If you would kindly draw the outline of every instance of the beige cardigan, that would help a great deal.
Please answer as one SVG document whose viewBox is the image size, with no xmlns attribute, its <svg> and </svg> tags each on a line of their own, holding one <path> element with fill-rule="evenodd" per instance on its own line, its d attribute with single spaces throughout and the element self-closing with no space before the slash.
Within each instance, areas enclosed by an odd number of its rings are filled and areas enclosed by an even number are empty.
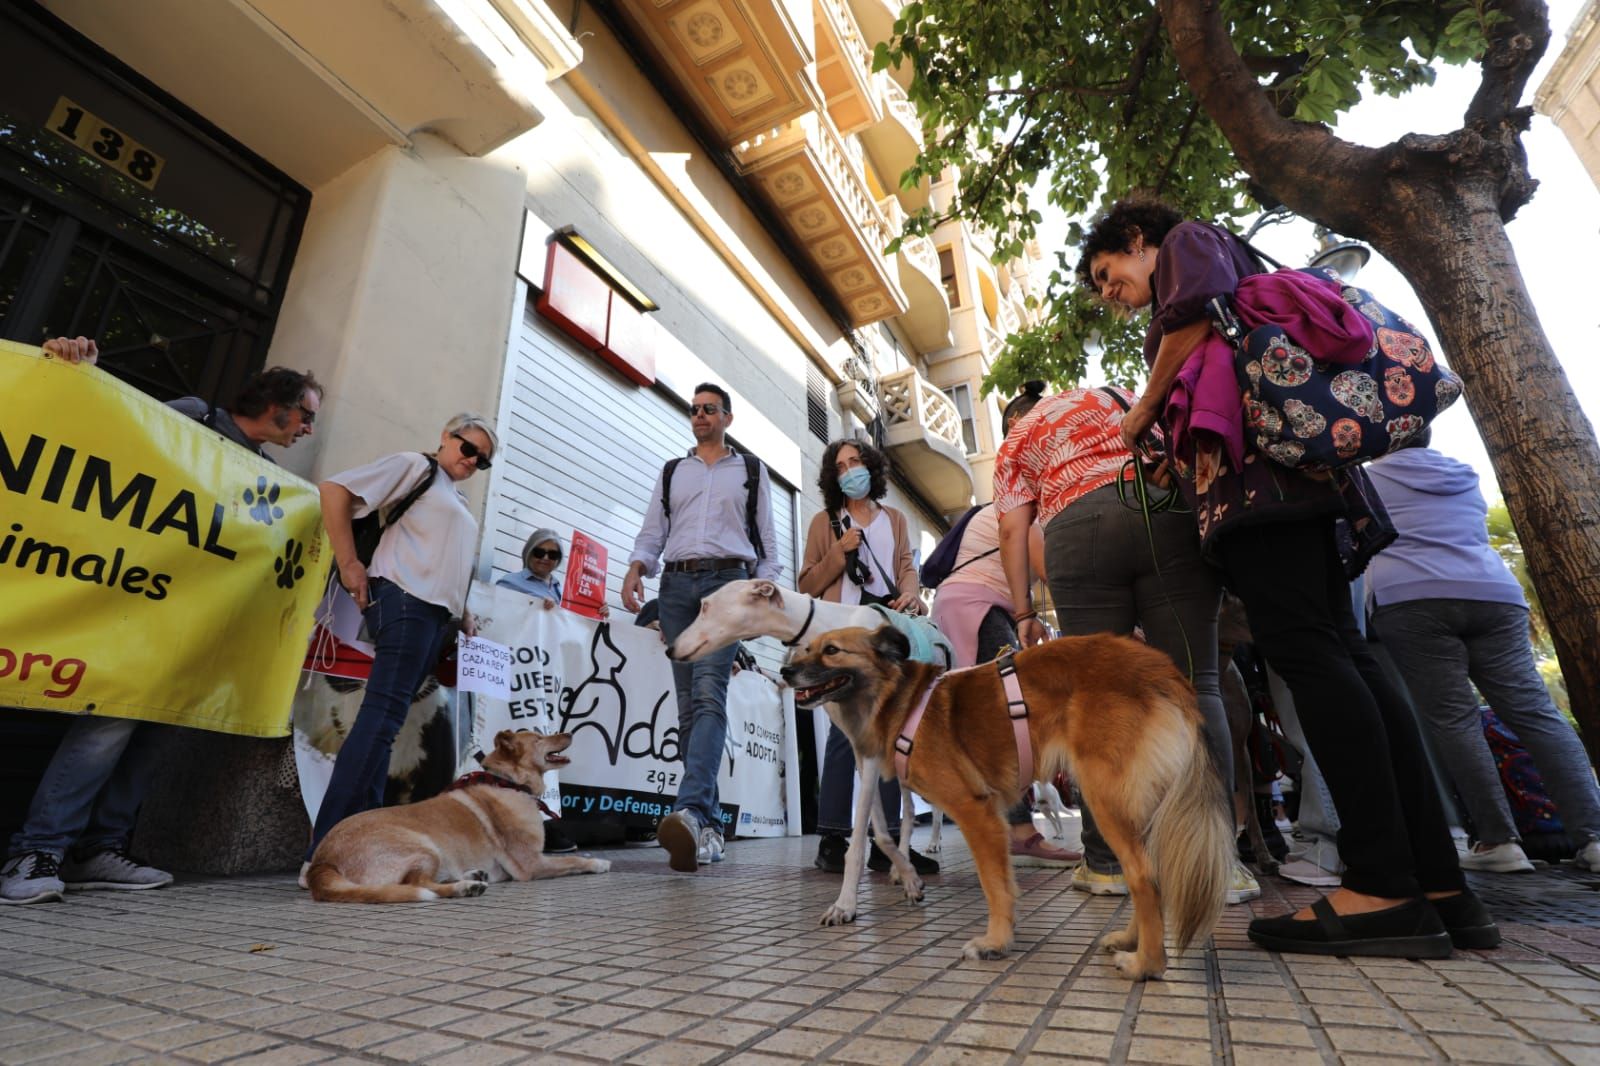
<svg viewBox="0 0 1600 1066">
<path fill-rule="evenodd" d="M 808 527 L 802 563 L 797 579 L 797 591 L 831 602 L 839 602 L 842 583 L 844 579 L 845 554 L 831 528 L 829 512 L 821 510 L 814 515 Z M 920 592 L 919 578 L 913 564 L 907 521 L 903 514 L 893 507 L 883 506 L 883 511 L 888 515 L 894 535 L 894 558 L 893 569 L 900 594 L 916 597 Z"/>
</svg>

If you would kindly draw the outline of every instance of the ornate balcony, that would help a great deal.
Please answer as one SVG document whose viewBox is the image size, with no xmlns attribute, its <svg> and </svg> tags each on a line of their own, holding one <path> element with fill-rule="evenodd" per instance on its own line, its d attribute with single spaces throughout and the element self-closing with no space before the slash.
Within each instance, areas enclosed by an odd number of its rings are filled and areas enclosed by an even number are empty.
<svg viewBox="0 0 1600 1066">
<path fill-rule="evenodd" d="M 903 237 L 897 259 L 900 281 L 909 303 L 909 308 L 902 321 L 914 345 L 923 353 L 945 349 L 951 345 L 951 321 L 948 303 L 941 279 L 937 253 L 931 240 L 925 237 Z M 896 198 L 891 196 L 877 202 L 892 232 L 899 235 L 904 229 L 905 212 Z"/>
<path fill-rule="evenodd" d="M 927 205 L 931 194 L 931 183 L 925 178 L 909 189 L 900 185 L 901 176 L 914 164 L 923 147 L 922 123 L 905 92 L 886 72 L 879 72 L 872 77 L 883 102 L 881 121 L 862 130 L 860 136 L 885 182 L 892 186 L 891 191 L 909 208 L 914 210 Z"/>
<path fill-rule="evenodd" d="M 774 205 L 841 300 L 855 326 L 905 314 L 909 302 L 883 253 L 893 234 L 869 191 L 858 164 L 826 115 L 813 112 L 738 144 L 733 151 L 739 166 Z"/>
<path fill-rule="evenodd" d="M 886 443 L 900 469 L 939 510 L 951 513 L 968 505 L 974 490 L 974 478 L 963 447 L 960 416 L 952 400 L 910 367 L 879 379 L 879 392 Z"/>
<path fill-rule="evenodd" d="M 786 0 L 654 0 L 613 4 L 657 56 L 725 144 L 730 145 L 791 120 L 819 105 L 816 91 L 805 70 L 812 63 L 810 26 L 798 26 Z"/>
<path fill-rule="evenodd" d="M 1022 321 L 1017 309 L 1009 298 L 1002 297 L 998 303 L 998 317 L 1001 334 L 1007 337 L 1022 330 Z"/>
<path fill-rule="evenodd" d="M 864 38 L 845 0 L 813 0 L 816 29 L 817 79 L 826 99 L 829 114 L 840 131 L 848 135 L 883 119 L 883 100 L 872 74 L 871 49 Z"/>
</svg>

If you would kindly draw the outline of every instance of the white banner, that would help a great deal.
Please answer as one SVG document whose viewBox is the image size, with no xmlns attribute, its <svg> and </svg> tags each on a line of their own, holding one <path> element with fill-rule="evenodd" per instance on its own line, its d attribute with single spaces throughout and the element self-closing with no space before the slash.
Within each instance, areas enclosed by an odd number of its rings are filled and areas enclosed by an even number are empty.
<svg viewBox="0 0 1600 1066">
<path fill-rule="evenodd" d="M 539 602 L 513 590 L 475 583 L 469 601 L 482 637 L 510 648 L 509 700 L 479 694 L 474 697 L 474 732 L 478 748 L 487 751 L 498 730 L 520 728 L 572 733 L 571 764 L 561 770 L 560 801 L 563 817 L 575 822 L 602 821 L 647 828 L 671 810 L 681 778 L 678 719 L 673 674 L 658 631 L 632 626 L 632 616 L 617 612 L 615 623 L 596 621 L 562 609 L 544 609 Z M 727 701 L 728 732 L 717 780 L 727 836 L 798 835 L 798 757 L 788 723 L 793 717 L 792 693 L 755 671 L 741 671 L 731 678 Z"/>
</svg>

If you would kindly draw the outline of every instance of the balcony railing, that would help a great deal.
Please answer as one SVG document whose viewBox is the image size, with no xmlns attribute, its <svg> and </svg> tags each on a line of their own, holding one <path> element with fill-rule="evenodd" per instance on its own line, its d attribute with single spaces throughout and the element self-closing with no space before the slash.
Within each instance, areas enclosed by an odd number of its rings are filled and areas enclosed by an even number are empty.
<svg viewBox="0 0 1600 1066">
<path fill-rule="evenodd" d="M 910 368 L 879 378 L 879 393 L 885 430 L 892 430 L 897 427 L 916 426 L 925 435 L 945 442 L 960 451 L 964 450 L 959 412 L 949 397 L 922 377 L 915 369 Z"/>
<path fill-rule="evenodd" d="M 1008 336 L 1020 332 L 1022 325 L 1019 314 L 1010 299 L 1002 297 L 998 302 L 999 318 L 999 325 L 1004 335 Z"/>
<path fill-rule="evenodd" d="M 871 48 L 865 40 L 853 14 L 845 0 L 821 0 L 821 6 L 837 37 L 843 45 L 847 56 L 856 63 L 863 76 L 870 75 L 872 68 Z"/>
</svg>

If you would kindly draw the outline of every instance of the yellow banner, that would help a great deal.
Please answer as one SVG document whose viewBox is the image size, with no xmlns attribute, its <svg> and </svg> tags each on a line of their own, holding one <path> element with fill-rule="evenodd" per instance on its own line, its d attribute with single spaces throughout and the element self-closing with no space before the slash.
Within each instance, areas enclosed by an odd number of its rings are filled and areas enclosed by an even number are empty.
<svg viewBox="0 0 1600 1066">
<path fill-rule="evenodd" d="M 287 736 L 292 698 L 330 557 L 315 487 L 98 369 L 43 358 L 40 349 L 0 341 L 0 615 L 0 705 L 133 718 L 254 736 Z"/>
</svg>

